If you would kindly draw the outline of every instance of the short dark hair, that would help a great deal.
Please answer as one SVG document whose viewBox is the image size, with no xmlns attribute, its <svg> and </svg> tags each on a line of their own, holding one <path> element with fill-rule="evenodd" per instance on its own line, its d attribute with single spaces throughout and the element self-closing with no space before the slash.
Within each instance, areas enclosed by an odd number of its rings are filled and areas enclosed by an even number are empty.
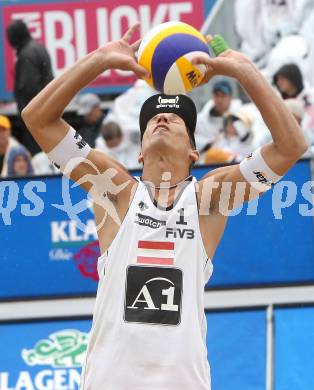
<svg viewBox="0 0 314 390">
<path fill-rule="evenodd" d="M 115 138 L 117 138 L 122 136 L 122 134 L 121 127 L 115 122 L 111 121 L 102 125 L 101 130 L 102 135 L 105 141 L 110 141 Z"/>
</svg>

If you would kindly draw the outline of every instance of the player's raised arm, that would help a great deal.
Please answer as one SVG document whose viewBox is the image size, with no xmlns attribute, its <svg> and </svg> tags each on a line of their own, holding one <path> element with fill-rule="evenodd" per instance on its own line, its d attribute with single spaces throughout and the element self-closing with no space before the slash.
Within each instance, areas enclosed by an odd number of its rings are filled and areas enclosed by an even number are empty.
<svg viewBox="0 0 314 390">
<path fill-rule="evenodd" d="M 251 61 L 242 54 L 231 49 L 227 49 L 221 53 L 218 57 L 210 59 L 204 62 L 204 58 L 195 60 L 196 63 L 204 63 L 207 67 L 206 81 L 216 75 L 222 75 L 235 78 L 241 85 L 258 108 L 267 126 L 271 133 L 273 141 L 266 145 L 255 151 L 250 158 L 246 159 L 238 165 L 218 169 L 205 176 L 204 180 L 213 180 L 220 183 L 225 182 L 229 182 L 233 183 L 233 192 L 231 192 L 231 204 L 233 203 L 234 193 L 236 183 L 245 181 L 249 183 L 260 192 L 266 191 L 288 171 L 308 148 L 302 132 L 295 119 L 285 106 L 282 100 L 267 82 Z M 247 188 L 245 200 L 249 200 L 249 185 Z M 213 38 L 208 38 L 211 43 Z M 216 191 L 218 195 L 220 191 Z M 238 202 L 233 205 L 236 206 Z"/>
<path fill-rule="evenodd" d="M 123 181 L 128 173 L 122 166 L 104 154 L 90 148 L 73 128 L 61 118 L 66 107 L 76 94 L 90 83 L 103 72 L 108 69 L 132 70 L 139 78 L 147 75 L 145 69 L 138 65 L 135 57 L 140 41 L 131 44 L 132 38 L 139 25 L 135 25 L 118 41 L 109 43 L 103 47 L 97 49 L 80 60 L 44 88 L 23 110 L 22 116 L 28 128 L 40 146 L 48 155 L 55 164 L 63 171 L 72 158 L 73 164 L 71 168 L 71 179 L 78 180 L 85 174 L 91 173 L 95 174 L 91 165 L 95 165 L 100 172 L 108 168 L 116 168 L 122 179 L 117 181 Z M 79 163 L 86 158 L 93 164 Z M 81 184 L 85 188 L 89 189 L 88 185 Z"/>
</svg>

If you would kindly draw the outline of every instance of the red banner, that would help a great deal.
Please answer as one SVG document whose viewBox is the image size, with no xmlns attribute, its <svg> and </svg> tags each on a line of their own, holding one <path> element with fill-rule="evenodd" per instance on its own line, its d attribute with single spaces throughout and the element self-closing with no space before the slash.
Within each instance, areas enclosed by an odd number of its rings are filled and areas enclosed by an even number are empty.
<svg viewBox="0 0 314 390">
<path fill-rule="evenodd" d="M 73 64 L 76 60 L 111 40 L 118 40 L 125 32 L 128 27 L 139 21 L 141 25 L 141 36 L 158 24 L 168 21 L 184 21 L 199 29 L 204 19 L 204 7 L 203 0 L 165 0 L 160 3 L 155 0 L 128 0 L 127 2 L 115 1 L 94 0 L 94 1 L 44 3 L 7 5 L 3 7 L 3 23 L 4 29 L 12 20 L 23 19 L 27 24 L 32 34 L 33 38 L 43 43 L 51 55 L 54 74 L 57 75 Z M 119 71 L 107 71 L 93 83 L 93 86 L 102 87 L 113 87 L 126 85 L 135 81 L 132 75 Z M 13 83 L 14 53 L 5 39 L 4 48 L 6 90 L 12 91 Z"/>
</svg>

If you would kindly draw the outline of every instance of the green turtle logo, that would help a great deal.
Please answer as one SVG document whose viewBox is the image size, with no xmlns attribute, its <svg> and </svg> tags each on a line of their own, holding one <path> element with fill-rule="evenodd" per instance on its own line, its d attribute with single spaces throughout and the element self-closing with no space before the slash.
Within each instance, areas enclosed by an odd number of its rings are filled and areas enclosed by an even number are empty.
<svg viewBox="0 0 314 390">
<path fill-rule="evenodd" d="M 81 367 L 84 359 L 85 353 L 87 349 L 88 333 L 84 333 L 77 330 L 67 329 L 50 334 L 48 339 L 44 339 L 37 342 L 34 349 L 22 349 L 22 357 L 26 364 L 30 366 L 41 365 L 50 365 L 56 368 Z"/>
</svg>

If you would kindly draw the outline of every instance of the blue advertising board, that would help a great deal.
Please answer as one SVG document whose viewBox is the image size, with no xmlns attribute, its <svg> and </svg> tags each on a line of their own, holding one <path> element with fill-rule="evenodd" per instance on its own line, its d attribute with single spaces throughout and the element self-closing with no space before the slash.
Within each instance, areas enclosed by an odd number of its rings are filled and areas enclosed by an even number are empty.
<svg viewBox="0 0 314 390">
<path fill-rule="evenodd" d="M 76 390 L 79 388 L 81 368 L 86 353 L 88 337 L 91 325 L 91 320 L 70 320 L 66 321 L 56 321 L 20 323 L 10 324 L 0 324 L 0 345 L 1 351 L 5 351 L 0 358 L 0 390 L 37 390 L 41 389 L 60 390 Z"/>
<path fill-rule="evenodd" d="M 88 333 L 91 327 L 91 320 L 62 320 L 0 324 L 0 349 L 6 353 L 0 354 L 0 390 L 78 390 L 80 379 L 81 366 L 84 360 L 87 346 Z M 206 313 L 208 331 L 207 340 L 208 356 L 211 367 L 211 373 L 213 389 L 218 390 L 248 389 L 265 390 L 265 344 L 266 330 L 265 311 L 259 310 L 255 311 Z"/>
<path fill-rule="evenodd" d="M 94 295 L 96 291 L 98 278 L 96 266 L 99 249 L 91 204 L 85 192 L 77 186 L 73 188 L 71 182 L 60 177 L 54 177 L 8 180 L 0 181 L 0 230 L 1 254 L 0 299 L 39 297 Z M 259 199 L 243 207 L 238 215 L 230 216 L 224 236 L 214 256 L 214 272 L 207 288 L 314 282 L 313 202 L 311 198 L 311 174 L 309 161 L 300 161 L 287 175 L 284 182 L 278 183 L 274 188 Z M 198 178 L 204 175 L 211 167 L 199 167 L 194 169 L 193 174 Z"/>
<path fill-rule="evenodd" d="M 297 163 L 287 174 L 282 181 L 275 185 L 274 189 L 266 193 L 257 200 L 243 206 L 240 214 L 229 218 L 227 228 L 214 256 L 214 272 L 208 287 L 229 287 L 242 285 L 246 286 L 279 284 L 296 284 L 314 282 L 314 226 L 313 221 L 314 211 L 313 184 L 311 174 L 311 162 L 303 160 Z M 255 206 L 257 211 L 255 216 Z"/>
<path fill-rule="evenodd" d="M 313 358 L 314 354 L 314 307 L 297 307 L 293 308 L 281 308 L 275 309 L 275 385 L 274 390 L 285 390 L 289 389 L 300 390 L 310 390 L 314 388 L 314 362 Z"/>
<path fill-rule="evenodd" d="M 266 386 L 266 314 L 265 310 L 244 310 L 246 311 L 214 312 L 210 312 L 206 313 L 207 325 L 207 340 L 208 358 L 211 368 L 211 381 L 213 390 L 231 390 L 238 389 L 265 390 Z"/>
<path fill-rule="evenodd" d="M 97 277 L 96 262 L 99 255 L 99 250 L 94 220 L 90 205 L 87 202 L 86 193 L 78 187 L 71 190 L 71 199 L 62 199 L 62 180 L 60 176 L 41 179 L 6 181 L 1 182 L 3 202 L 7 202 L 6 207 L 15 210 L 10 213 L 2 211 L 2 219 L 0 230 L 2 234 L 1 243 L 2 248 L 1 259 L 1 297 L 19 297 L 44 296 L 86 294 L 94 294 L 97 287 Z M 78 227 L 76 221 L 71 219 L 68 214 L 58 207 L 68 202 L 73 202 L 78 210 L 78 206 L 84 210 L 79 216 L 85 224 L 83 233 Z"/>
</svg>

